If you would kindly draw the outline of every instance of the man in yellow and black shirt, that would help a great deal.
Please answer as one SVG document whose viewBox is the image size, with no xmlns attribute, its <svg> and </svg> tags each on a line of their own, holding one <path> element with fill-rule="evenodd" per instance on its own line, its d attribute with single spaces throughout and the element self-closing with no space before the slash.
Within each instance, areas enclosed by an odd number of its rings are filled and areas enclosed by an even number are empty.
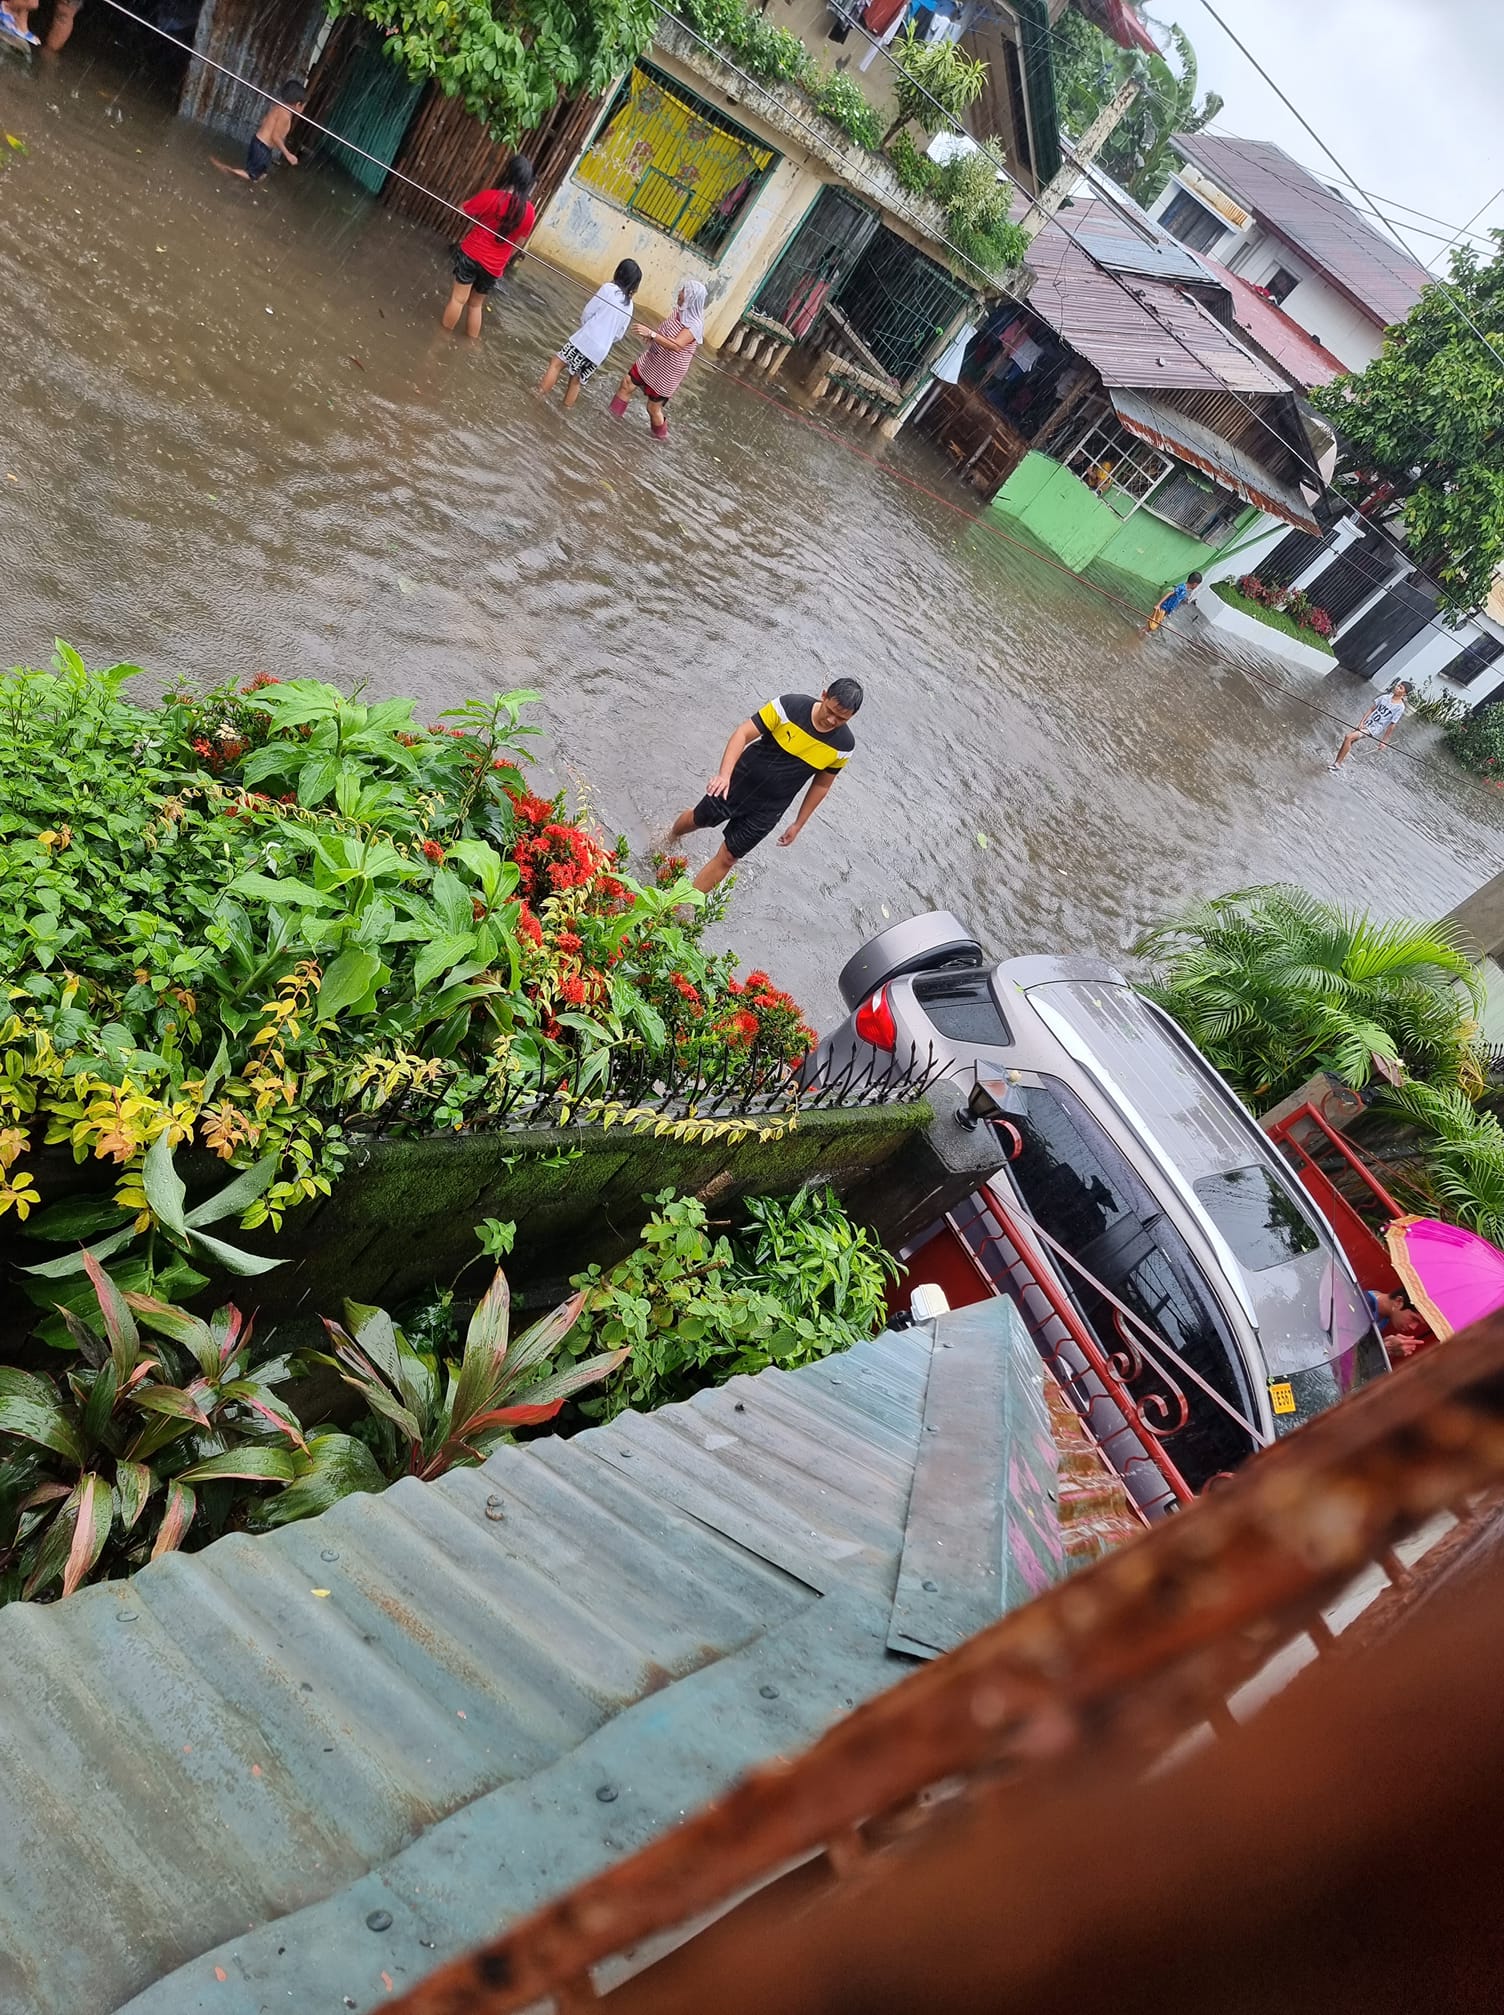
<svg viewBox="0 0 1504 2015">
<path fill-rule="evenodd" d="M 699 803 L 679 816 L 671 831 L 676 840 L 696 829 L 725 825 L 724 839 L 715 856 L 695 878 L 695 886 L 705 893 L 716 887 L 749 852 L 767 837 L 804 785 L 808 786 L 793 823 L 780 835 L 780 846 L 792 844 L 828 791 L 856 744 L 848 724 L 862 705 L 863 689 L 854 678 L 839 678 L 817 698 L 791 693 L 770 701 L 731 735 L 718 770 Z"/>
</svg>

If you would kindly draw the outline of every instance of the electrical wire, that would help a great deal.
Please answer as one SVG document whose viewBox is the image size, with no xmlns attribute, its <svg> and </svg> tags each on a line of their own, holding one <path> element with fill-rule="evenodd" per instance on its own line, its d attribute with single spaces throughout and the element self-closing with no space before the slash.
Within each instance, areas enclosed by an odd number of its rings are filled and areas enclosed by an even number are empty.
<svg viewBox="0 0 1504 2015">
<path fill-rule="evenodd" d="M 1392 221 L 1378 207 L 1367 191 L 1351 176 L 1351 172 L 1244 43 L 1231 28 L 1210 0 L 1200 0 L 1201 5 L 1243 55 L 1266 84 L 1353 188 L 1362 196 L 1375 218 L 1384 225 L 1401 249 L 1418 264 L 1424 266 Z M 1503 369 L 1504 355 L 1478 326 L 1465 305 L 1441 278 L 1433 282 L 1451 303 L 1454 310 Z"/>
<path fill-rule="evenodd" d="M 740 386 L 743 391 L 817 432 L 900 483 L 915 490 L 1004 543 L 1078 583 L 1131 617 L 1136 627 L 1145 612 L 1142 608 L 1023 540 L 1016 539 L 995 524 L 902 471 L 887 468 L 884 463 L 818 420 L 759 390 L 737 372 L 706 357 L 706 368 Z M 124 0 L 104 0 L 107 6 L 269 103 L 291 110 L 273 93 L 194 48 L 124 4 Z M 317 121 L 298 111 L 294 116 L 342 147 L 386 171 L 407 186 L 473 226 L 476 221 L 457 205 Z M 1337 724 L 1350 725 L 1348 718 L 1308 698 L 1292 685 L 1245 666 L 1241 668 L 1249 678 L 1287 696 Z M 541 254 L 529 253 L 529 257 L 583 295 L 593 291 L 573 273 Z M 1175 633 L 1176 641 L 1217 665 L 1225 663 L 1221 653 L 1183 633 Z M 492 236 L 520 251 L 525 244 L 491 229 Z M 1422 765 L 1429 759 L 1400 747 L 1399 754 Z M 1168 333 L 1180 340 L 1171 326 L 1164 324 Z"/>
<path fill-rule="evenodd" d="M 1205 363 L 1181 334 L 1158 310 L 1150 299 L 1138 289 L 1130 286 L 1124 278 L 1097 255 L 1073 232 L 1065 225 L 1058 212 L 1049 218 L 1044 228 L 1059 230 L 1098 271 L 1112 281 L 1158 324 L 1175 343 L 1205 369 Z M 1293 453 L 1314 478 L 1319 489 L 1325 490 L 1328 486 L 1314 459 L 1287 440 L 1243 394 L 1226 387 L 1229 397 L 1236 399 L 1250 416 L 1285 452 Z M 1407 571 L 1419 575 L 1440 593 L 1440 584 L 1418 567 L 1403 543 L 1378 522 L 1369 520 L 1371 527 L 1405 563 Z M 929 93 L 925 93 L 962 137 L 973 137 Z M 1425 627 L 1450 639 L 1455 633 L 1434 618 L 1427 620 Z M 1382 581 L 1376 576 L 1369 576 L 1377 587 L 1396 584 L 1399 576 L 1387 577 Z M 664 12 L 661 0 L 652 0 Z M 1025 23 L 1019 22 L 1020 30 L 1024 31 Z"/>
</svg>

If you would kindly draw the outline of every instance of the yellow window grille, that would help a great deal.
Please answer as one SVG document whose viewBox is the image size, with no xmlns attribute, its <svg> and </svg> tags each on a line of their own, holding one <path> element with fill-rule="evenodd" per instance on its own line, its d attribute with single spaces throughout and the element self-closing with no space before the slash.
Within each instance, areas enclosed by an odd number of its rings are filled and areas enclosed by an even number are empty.
<svg viewBox="0 0 1504 2015">
<path fill-rule="evenodd" d="M 637 65 L 623 85 L 604 124 L 576 172 L 576 179 L 664 232 L 714 259 L 778 158 L 777 153 L 651 69 Z"/>
</svg>

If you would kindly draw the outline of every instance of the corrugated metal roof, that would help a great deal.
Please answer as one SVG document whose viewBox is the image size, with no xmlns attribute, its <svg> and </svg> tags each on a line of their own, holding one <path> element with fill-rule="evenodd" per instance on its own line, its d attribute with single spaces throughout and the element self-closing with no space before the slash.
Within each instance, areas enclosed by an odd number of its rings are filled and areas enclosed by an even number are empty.
<svg viewBox="0 0 1504 2015">
<path fill-rule="evenodd" d="M 1147 216 L 1125 195 L 1120 203 L 1097 199 L 1072 204 L 1060 213 L 1063 226 L 1111 270 L 1208 288 L 1220 285 L 1196 254 Z"/>
<path fill-rule="evenodd" d="M 1204 255 L 1200 262 L 1229 290 L 1234 320 L 1254 344 L 1285 372 L 1294 384 L 1306 390 L 1329 383 L 1346 372 L 1347 366 L 1290 318 L 1265 292 Z"/>
<path fill-rule="evenodd" d="M 1292 485 L 1282 482 L 1223 437 L 1174 408 L 1134 390 L 1109 388 L 1109 396 L 1119 417 L 1130 430 L 1152 444 L 1208 474 L 1248 502 L 1306 532 L 1317 533 L 1320 529 L 1303 497 Z"/>
<path fill-rule="evenodd" d="M 1172 146 L 1255 214 L 1262 224 L 1303 254 L 1351 300 L 1383 326 L 1403 319 L 1433 276 L 1317 177 L 1274 143 L 1203 133 L 1174 135 Z"/>
<path fill-rule="evenodd" d="M 1042 229 L 1031 247 L 1028 262 L 1036 277 L 1026 302 L 1112 385 L 1157 389 L 1228 390 L 1245 394 L 1286 394 L 1289 387 L 1197 301 L 1166 281 L 1106 273 L 1053 221 Z"/>
<path fill-rule="evenodd" d="M 154 2015 L 205 2005 L 224 2015 L 263 2010 L 273 1974 L 276 2006 L 366 2006 L 431 1963 L 591 1862 L 668 1822 L 754 1760 L 809 1739 L 855 1700 L 909 1669 L 885 1649 L 926 1402 L 931 1333 L 921 1329 L 886 1335 L 818 1365 L 739 1380 L 658 1413 L 500 1451 L 484 1467 L 344 1501 L 322 1517 L 260 1537 L 233 1536 L 58 1603 L 0 1609 L 0 1821 L 8 1872 L 0 1893 L 0 2015 L 102 2015 L 135 1994 Z M 1008 1305 L 997 1301 L 944 1320 L 989 1326 L 998 1344 L 1039 1366 Z M 337 1952 L 305 1940 L 290 1974 L 291 1930 L 333 1922 L 353 1933 Z M 311 1991 L 320 1968 L 344 1982 L 333 2001 Z M 399 1919 L 389 1936 L 364 1929 L 377 1905 Z M 481 1860 L 461 1865 L 455 1842 L 485 1838 Z M 406 1850 L 426 1871 L 416 1891 L 399 1873 Z M 599 1796 L 604 1754 L 624 1798 Z M 227 1939 L 240 1958 L 206 1958 Z"/>
</svg>

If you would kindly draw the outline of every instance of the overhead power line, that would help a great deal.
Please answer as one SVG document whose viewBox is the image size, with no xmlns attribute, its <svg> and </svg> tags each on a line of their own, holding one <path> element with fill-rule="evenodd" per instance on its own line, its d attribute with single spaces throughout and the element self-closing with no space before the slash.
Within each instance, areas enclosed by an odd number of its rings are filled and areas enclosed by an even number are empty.
<svg viewBox="0 0 1504 2015">
<path fill-rule="evenodd" d="M 119 0 L 104 0 L 113 10 L 184 52 L 187 56 L 237 83 L 269 104 L 282 104 L 275 94 L 211 57 L 202 54 L 172 32 L 147 19 Z M 1141 308 L 1147 310 L 1169 339 L 1205 368 L 1204 362 L 1182 334 L 1135 288 L 1096 255 L 1055 216 L 1049 221 L 1085 258 Z M 297 113 L 303 123 L 463 220 L 468 227 L 476 222 L 459 206 L 303 112 Z M 1313 460 L 1285 438 L 1243 394 L 1230 393 L 1281 448 L 1294 455 L 1324 489 L 1325 481 Z M 558 275 L 570 287 L 584 294 L 592 291 L 576 275 L 540 253 L 529 251 L 528 256 L 537 264 Z M 755 78 L 730 61 L 705 38 L 688 30 L 713 56 L 770 99 L 775 95 Z M 1413 561 L 1404 547 L 1381 525 L 1373 527 L 1413 570 Z M 682 27 L 686 26 L 663 0 L 651 0 L 658 12 Z M 954 117 L 935 101 L 943 117 L 961 137 L 972 138 Z M 487 226 L 493 237 L 521 252 L 523 243 Z M 1425 626 L 1451 638 L 1454 634 L 1432 617 Z M 806 132 L 818 133 L 803 120 L 796 120 Z M 723 367 L 712 366 L 728 376 L 735 376 Z M 781 109 L 787 114 L 787 106 L 778 99 Z M 995 288 L 995 280 L 987 279 L 987 285 Z M 1386 585 L 1374 577 L 1374 586 Z M 1360 568 L 1366 578 L 1369 570 Z"/>
<path fill-rule="evenodd" d="M 1200 0 L 1200 4 L 1355 191 L 1361 196 L 1374 217 L 1383 225 L 1403 251 L 1419 266 L 1424 264 L 1393 222 L 1379 207 L 1368 191 L 1353 176 L 1345 164 L 1231 27 L 1210 0 Z M 1443 279 L 1437 278 L 1433 283 L 1440 289 L 1474 336 L 1504 370 L 1504 356 L 1487 333 L 1480 328 L 1466 306 Z"/>
</svg>

